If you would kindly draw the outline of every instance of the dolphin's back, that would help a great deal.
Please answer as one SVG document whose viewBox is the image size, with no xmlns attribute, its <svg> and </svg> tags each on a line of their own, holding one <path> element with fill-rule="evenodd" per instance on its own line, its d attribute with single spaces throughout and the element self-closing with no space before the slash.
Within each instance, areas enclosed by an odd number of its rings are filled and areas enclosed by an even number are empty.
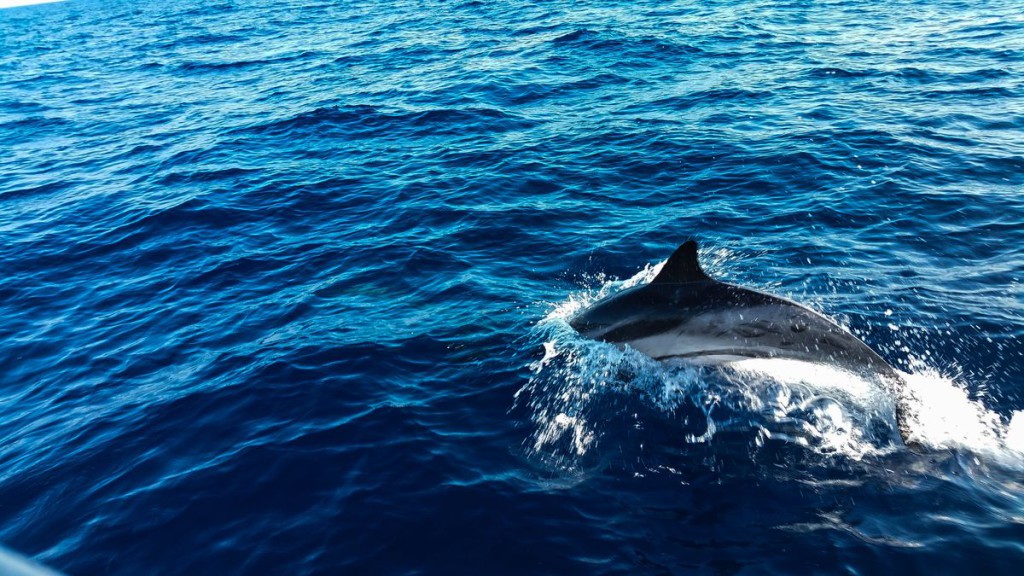
<svg viewBox="0 0 1024 576">
<path fill-rule="evenodd" d="M 699 359 L 736 357 L 783 358 L 832 363 L 856 371 L 871 371 L 888 377 L 897 375 L 888 363 L 851 333 L 823 315 L 788 299 L 715 280 L 705 273 L 699 264 L 696 242 L 688 241 L 677 249 L 650 283 L 625 290 L 601 301 L 583 311 L 571 320 L 572 327 L 586 337 L 630 346 L 656 359 Z"/>
<path fill-rule="evenodd" d="M 709 279 L 700 281 L 675 284 L 662 283 L 639 286 L 615 295 L 589 308 L 571 320 L 572 327 L 585 336 L 602 341 L 627 345 L 657 360 L 686 359 L 706 361 L 716 358 L 785 358 L 835 364 L 858 372 L 869 371 L 893 376 L 894 371 L 881 357 L 853 335 L 830 319 L 802 305 L 777 296 Z"/>
<path fill-rule="evenodd" d="M 902 380 L 894 369 L 878 354 L 848 331 L 820 313 L 785 298 L 714 280 L 702 270 L 697 259 L 697 244 L 691 240 L 678 248 L 651 283 L 627 289 L 602 300 L 576 315 L 570 322 L 571 326 L 585 337 L 631 347 L 657 360 L 686 360 L 704 363 L 724 362 L 744 358 L 781 358 L 832 364 L 862 374 L 869 373 L 881 377 L 895 395 L 897 424 L 905 442 L 909 436 L 906 417 L 907 404 L 900 391 Z"/>
</svg>

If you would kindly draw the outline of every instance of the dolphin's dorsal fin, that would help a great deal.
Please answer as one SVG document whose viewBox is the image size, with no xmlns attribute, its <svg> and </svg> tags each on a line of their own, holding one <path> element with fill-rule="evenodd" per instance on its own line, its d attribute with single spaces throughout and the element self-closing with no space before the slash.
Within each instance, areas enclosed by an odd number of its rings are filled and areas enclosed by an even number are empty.
<svg viewBox="0 0 1024 576">
<path fill-rule="evenodd" d="M 672 255 L 664 265 L 662 269 L 651 283 L 685 283 L 712 280 L 702 269 L 698 261 L 698 249 L 696 241 L 690 240 L 682 244 Z"/>
</svg>

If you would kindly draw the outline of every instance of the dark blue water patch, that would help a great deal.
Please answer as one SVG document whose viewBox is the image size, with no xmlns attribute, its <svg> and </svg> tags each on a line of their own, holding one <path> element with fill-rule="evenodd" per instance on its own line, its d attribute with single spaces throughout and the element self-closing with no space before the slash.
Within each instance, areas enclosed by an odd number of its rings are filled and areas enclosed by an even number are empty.
<svg viewBox="0 0 1024 576">
<path fill-rule="evenodd" d="M 44 104 L 35 101 L 11 98 L 3 101 L 2 105 L 5 111 L 9 113 L 20 113 L 30 112 L 43 113 L 53 110 Z"/>
<path fill-rule="evenodd" d="M 2 192 L 2 200 L 8 203 L 12 203 L 20 199 L 30 199 L 39 196 L 43 196 L 57 194 L 72 188 L 74 184 L 70 182 L 51 181 L 28 186 L 23 188 L 8 189 Z"/>
<path fill-rule="evenodd" d="M 17 118 L 8 120 L 0 124 L 1 129 L 23 134 L 29 133 L 35 136 L 48 133 L 52 135 L 56 134 L 60 131 L 72 125 L 72 122 L 65 118 L 51 116 L 35 115 L 33 116 L 24 116 Z"/>
<path fill-rule="evenodd" d="M 276 137 L 286 136 L 307 137 L 314 134 L 323 137 L 378 138 L 391 130 L 405 136 L 411 128 L 413 135 L 430 136 L 455 135 L 461 134 L 468 123 L 475 131 L 496 132 L 528 128 L 530 124 L 495 109 L 441 109 L 412 112 L 383 112 L 371 106 L 321 108 L 268 124 L 245 129 L 241 132 Z"/>
<path fill-rule="evenodd" d="M 1021 56 L 1021 50 L 1008 48 L 980 47 L 958 45 L 938 48 L 932 48 L 924 52 L 925 56 L 937 58 L 976 58 L 982 61 L 987 61 L 995 63 L 1012 62 L 1018 61 Z"/>
<path fill-rule="evenodd" d="M 629 34 L 621 34 L 609 31 L 597 31 L 589 29 L 578 29 L 552 38 L 548 42 L 561 50 L 563 56 L 575 62 L 582 62 L 577 59 L 580 49 L 592 52 L 610 60 L 606 65 L 613 67 L 617 64 L 631 63 L 631 67 L 642 68 L 657 68 L 651 64 L 651 58 L 673 58 L 680 67 L 698 56 L 704 55 L 705 50 L 697 46 L 672 41 L 664 37 Z M 551 31 L 558 30 L 553 27 Z"/>
<path fill-rule="evenodd" d="M 586 43 L 591 41 L 600 35 L 593 31 L 585 29 L 580 29 L 572 32 L 561 35 L 553 39 L 552 42 L 557 44 L 562 43 L 575 43 L 579 42 Z"/>
<path fill-rule="evenodd" d="M 198 184 L 215 183 L 219 181 L 230 181 L 235 182 L 248 179 L 259 180 L 260 170 L 235 167 L 222 168 L 185 173 L 172 172 L 162 177 L 155 184 L 159 186 L 164 186 L 180 184 Z M 160 148 L 153 146 L 137 147 L 130 151 L 129 155 L 157 150 Z"/>
</svg>

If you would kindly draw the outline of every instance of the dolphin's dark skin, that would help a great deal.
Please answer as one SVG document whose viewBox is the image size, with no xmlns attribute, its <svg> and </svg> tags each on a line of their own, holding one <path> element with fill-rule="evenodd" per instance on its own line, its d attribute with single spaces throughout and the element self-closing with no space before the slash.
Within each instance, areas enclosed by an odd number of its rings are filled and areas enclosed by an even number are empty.
<svg viewBox="0 0 1024 576">
<path fill-rule="evenodd" d="M 904 403 L 899 394 L 903 379 L 882 357 L 857 338 L 828 318 L 798 303 L 773 295 L 717 281 L 708 276 L 699 266 L 696 241 L 688 241 L 678 248 L 651 283 L 624 290 L 600 301 L 575 316 L 569 324 L 585 337 L 631 347 L 657 360 L 679 359 L 707 363 L 749 358 L 783 358 L 835 365 L 860 374 L 870 373 L 881 378 L 896 397 L 896 414 L 899 431 L 905 443 L 908 439 Z"/>
</svg>

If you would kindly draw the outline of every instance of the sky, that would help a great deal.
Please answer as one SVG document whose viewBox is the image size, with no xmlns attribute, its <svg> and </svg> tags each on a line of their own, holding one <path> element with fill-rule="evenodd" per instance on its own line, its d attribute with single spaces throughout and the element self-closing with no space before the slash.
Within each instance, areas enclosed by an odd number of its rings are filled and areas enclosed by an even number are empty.
<svg viewBox="0 0 1024 576">
<path fill-rule="evenodd" d="M 46 3 L 59 2 L 64 0 L 0 0 L 0 9 L 7 8 L 37 4 L 42 4 Z"/>
</svg>

